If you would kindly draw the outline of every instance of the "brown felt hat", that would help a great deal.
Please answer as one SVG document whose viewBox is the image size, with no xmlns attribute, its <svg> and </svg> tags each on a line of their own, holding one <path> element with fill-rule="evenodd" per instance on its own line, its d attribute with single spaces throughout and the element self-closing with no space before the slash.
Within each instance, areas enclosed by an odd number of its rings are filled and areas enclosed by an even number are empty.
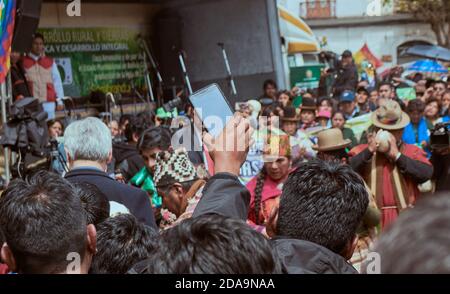
<svg viewBox="0 0 450 294">
<path fill-rule="evenodd" d="M 317 106 L 315 100 L 311 98 L 304 98 L 302 102 L 302 104 L 300 108 L 301 112 L 303 110 L 311 110 L 315 111 L 317 108 Z"/>
<path fill-rule="evenodd" d="M 392 100 L 388 100 L 388 101 L 384 103 L 373 113 L 371 117 L 373 124 L 377 127 L 381 129 L 388 130 L 397 130 L 405 128 L 410 122 L 410 119 L 407 113 L 403 111 L 400 106 L 396 101 Z"/>
<path fill-rule="evenodd" d="M 300 121 L 300 119 L 295 108 L 291 106 L 287 106 L 289 107 L 285 107 L 283 113 L 285 114 L 279 119 L 282 121 L 296 122 Z"/>
<path fill-rule="evenodd" d="M 342 149 L 347 147 L 351 144 L 351 140 L 343 138 L 343 134 L 341 130 L 337 128 L 331 128 L 333 129 L 328 129 L 320 132 L 318 135 L 318 145 L 313 146 L 313 149 L 319 151 L 329 151 Z"/>
</svg>

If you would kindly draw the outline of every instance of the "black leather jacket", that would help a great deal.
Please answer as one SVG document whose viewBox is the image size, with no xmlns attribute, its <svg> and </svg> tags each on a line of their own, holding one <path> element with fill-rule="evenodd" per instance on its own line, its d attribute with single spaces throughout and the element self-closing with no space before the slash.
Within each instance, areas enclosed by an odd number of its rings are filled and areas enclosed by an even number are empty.
<svg viewBox="0 0 450 294">
<path fill-rule="evenodd" d="M 293 239 L 282 237 L 277 237 L 272 240 L 272 244 L 274 252 L 280 259 L 283 266 L 283 272 L 290 274 L 356 274 L 357 272 L 343 257 L 317 244 L 302 240 Z M 250 197 L 250 193 L 240 182 L 236 176 L 229 174 L 221 173 L 216 175 L 209 180 L 204 189 L 202 198 L 198 204 L 194 212 L 193 217 L 197 217 L 208 214 L 217 214 L 245 221 L 247 220 Z"/>
</svg>

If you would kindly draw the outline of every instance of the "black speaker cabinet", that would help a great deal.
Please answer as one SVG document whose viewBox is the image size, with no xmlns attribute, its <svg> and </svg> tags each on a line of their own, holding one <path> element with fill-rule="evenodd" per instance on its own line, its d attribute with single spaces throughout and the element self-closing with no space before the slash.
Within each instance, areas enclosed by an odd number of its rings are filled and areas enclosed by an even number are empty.
<svg viewBox="0 0 450 294">
<path fill-rule="evenodd" d="M 181 33 L 182 27 L 181 17 L 175 12 L 171 10 L 162 10 L 155 18 L 155 36 L 157 46 L 156 50 L 158 62 L 160 66 L 161 74 L 164 81 L 164 85 L 166 88 L 176 86 L 183 86 L 183 77 L 179 61 L 178 55 L 182 47 Z"/>
<path fill-rule="evenodd" d="M 32 38 L 38 27 L 39 23 L 42 1 L 43 0 L 17 0 L 17 9 L 15 22 L 15 26 L 12 44 L 12 50 L 20 52 L 27 52 L 31 49 Z"/>
</svg>

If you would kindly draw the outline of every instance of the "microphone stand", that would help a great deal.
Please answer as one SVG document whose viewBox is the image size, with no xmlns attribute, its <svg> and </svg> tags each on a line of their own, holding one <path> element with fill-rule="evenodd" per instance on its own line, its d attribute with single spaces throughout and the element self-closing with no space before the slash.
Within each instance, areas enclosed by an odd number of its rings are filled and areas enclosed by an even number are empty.
<svg viewBox="0 0 450 294">
<path fill-rule="evenodd" d="M 148 103 L 148 101 L 145 101 L 144 97 L 142 96 L 136 88 L 133 81 L 131 81 L 131 87 L 133 95 L 134 114 L 135 116 L 137 113 L 137 108 L 136 101 L 136 97 L 140 99 L 144 104 Z M 149 112 L 150 110 L 152 108 L 149 108 Z M 147 105 L 150 107 L 150 104 Z"/>
<path fill-rule="evenodd" d="M 146 41 L 141 37 L 140 38 L 141 43 L 140 41 L 141 46 L 145 53 L 146 54 L 151 66 L 155 72 L 158 84 L 157 86 L 158 92 L 157 91 L 158 106 L 159 108 L 162 104 L 161 100 L 163 96 L 163 81 L 158 65 L 155 60 L 148 46 Z"/>
<path fill-rule="evenodd" d="M 155 102 L 152 85 L 148 68 L 147 60 L 145 52 L 143 52 L 143 60 L 145 71 L 144 77 L 148 89 L 148 93 L 150 98 L 152 102 Z M 149 105 L 150 107 L 150 99 L 149 101 L 147 97 L 147 102 Z"/>
<path fill-rule="evenodd" d="M 184 79 L 188 92 L 188 96 L 192 95 L 193 93 L 192 87 L 190 81 L 186 68 L 182 51 L 180 51 L 179 56 L 179 60 L 180 64 L 183 74 Z"/>
<path fill-rule="evenodd" d="M 232 74 L 231 69 L 228 58 L 224 43 L 218 43 L 217 45 L 222 49 L 222 53 L 226 68 L 228 76 L 227 78 L 229 85 L 231 89 L 231 95 L 234 95 L 232 96 L 237 97 L 237 92 L 233 75 Z"/>
</svg>

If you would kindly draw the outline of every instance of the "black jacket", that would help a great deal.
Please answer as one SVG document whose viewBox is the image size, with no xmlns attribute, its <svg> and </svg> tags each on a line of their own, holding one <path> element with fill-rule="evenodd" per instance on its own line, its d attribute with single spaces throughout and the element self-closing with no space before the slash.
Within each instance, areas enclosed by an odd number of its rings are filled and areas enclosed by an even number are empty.
<svg viewBox="0 0 450 294">
<path fill-rule="evenodd" d="M 145 165 L 145 163 L 138 151 L 136 146 L 126 143 L 118 143 L 113 145 L 113 156 L 116 162 L 116 169 L 120 170 L 127 183 L 136 173 L 138 173 Z"/>
<path fill-rule="evenodd" d="M 32 97 L 32 95 L 29 89 L 24 71 L 23 66 L 21 61 L 19 61 L 15 64 L 11 64 L 11 74 L 12 86 L 13 100 L 16 101 L 16 100 L 19 96 L 28 97 Z"/>
<path fill-rule="evenodd" d="M 233 175 L 224 173 L 219 173 L 209 179 L 203 190 L 203 196 L 197 205 L 192 217 L 196 217 L 208 214 L 215 214 L 236 219 L 247 220 L 250 201 L 250 193 L 245 186 L 243 186 L 237 177 Z"/>
<path fill-rule="evenodd" d="M 436 180 L 436 192 L 446 191 L 450 191 L 450 155 L 440 155 L 433 153 L 431 157 L 431 161 L 434 168 L 434 172 L 433 179 Z"/>
<path fill-rule="evenodd" d="M 340 274 L 353 274 L 358 272 L 351 265 L 346 262 L 344 258 L 317 244 L 306 241 L 281 237 L 278 237 L 272 240 L 274 255 L 278 256 L 283 266 L 283 272 L 290 274 L 316 273 L 319 274 L 331 273 Z M 208 214 L 216 214 L 245 221 L 247 220 L 250 197 L 249 191 L 242 185 L 237 177 L 233 175 L 224 173 L 218 174 L 210 178 L 203 191 L 203 195 L 194 212 L 193 217 L 197 217 Z"/>
<path fill-rule="evenodd" d="M 273 249 L 278 257 L 280 258 L 284 272 L 290 274 L 356 274 L 358 273 L 344 258 L 324 247 L 314 243 L 302 240 L 301 240 L 278 237 L 272 240 Z"/>
<path fill-rule="evenodd" d="M 345 67 L 340 67 L 338 70 L 335 81 L 333 85 L 333 94 L 336 99 L 340 99 L 340 95 L 347 90 L 355 91 L 358 83 L 358 74 L 357 69 L 354 63 L 353 63 Z"/>
<path fill-rule="evenodd" d="M 73 170 L 66 174 L 65 178 L 73 183 L 86 182 L 96 186 L 107 196 L 109 201 L 114 201 L 124 205 L 130 212 L 133 215 L 140 221 L 154 229 L 157 229 L 153 212 L 148 195 L 142 190 L 117 182 L 102 171 L 97 170 L 80 168 Z"/>
</svg>

